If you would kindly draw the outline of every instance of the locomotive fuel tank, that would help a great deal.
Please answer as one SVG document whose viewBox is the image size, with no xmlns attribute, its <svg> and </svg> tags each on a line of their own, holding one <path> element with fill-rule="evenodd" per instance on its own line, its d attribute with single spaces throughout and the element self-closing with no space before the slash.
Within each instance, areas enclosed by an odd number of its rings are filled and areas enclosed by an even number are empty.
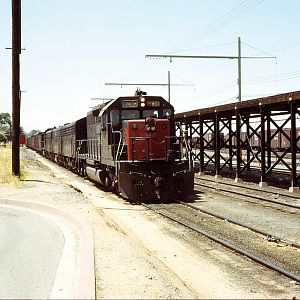
<svg viewBox="0 0 300 300">
<path fill-rule="evenodd" d="M 101 184 L 104 185 L 106 184 L 106 174 L 105 170 L 99 169 L 93 167 L 87 166 L 86 169 L 86 175 L 93 181 Z"/>
</svg>

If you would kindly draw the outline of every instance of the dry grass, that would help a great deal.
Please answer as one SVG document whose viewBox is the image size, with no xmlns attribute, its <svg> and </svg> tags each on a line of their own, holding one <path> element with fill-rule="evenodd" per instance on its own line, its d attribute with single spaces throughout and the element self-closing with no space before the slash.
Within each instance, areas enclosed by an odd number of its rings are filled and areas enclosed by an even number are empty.
<svg viewBox="0 0 300 300">
<path fill-rule="evenodd" d="M 20 184 L 20 180 L 24 179 L 25 174 L 24 170 L 24 166 L 22 162 L 21 163 L 21 168 L 20 170 L 21 174 L 20 178 L 17 177 L 12 175 L 12 167 L 11 156 L 12 158 L 11 150 L 11 146 L 7 144 L 7 148 L 2 145 L 0 145 L 0 184 L 6 184 L 18 186 Z"/>
</svg>

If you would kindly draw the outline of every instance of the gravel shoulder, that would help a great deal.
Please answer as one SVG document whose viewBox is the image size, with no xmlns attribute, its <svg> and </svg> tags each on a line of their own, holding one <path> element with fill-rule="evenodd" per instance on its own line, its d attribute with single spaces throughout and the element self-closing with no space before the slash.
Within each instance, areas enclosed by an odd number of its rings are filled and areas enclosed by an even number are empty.
<svg viewBox="0 0 300 300">
<path fill-rule="evenodd" d="M 54 205 L 65 209 L 86 219 L 93 228 L 95 244 L 95 258 L 96 292 L 97 298 L 153 298 L 217 298 L 221 299 L 236 298 L 286 298 L 299 297 L 300 293 L 299 286 L 285 278 L 278 276 L 242 257 L 237 257 L 234 253 L 226 251 L 219 246 L 198 236 L 193 236 L 187 231 L 160 217 L 138 205 L 132 205 L 116 196 L 100 189 L 90 182 L 56 165 L 35 153 L 28 150 L 22 150 L 22 157 L 26 161 L 28 177 L 20 187 L 0 186 L 1 193 L 0 198 L 20 200 Z"/>
<path fill-rule="evenodd" d="M 271 233 L 275 236 L 278 236 L 294 242 L 300 244 L 300 209 L 286 207 L 271 203 L 258 200 L 249 201 L 249 199 L 236 195 L 231 195 L 218 190 L 219 184 L 222 184 L 222 182 L 231 183 L 230 179 L 224 178 L 220 181 L 215 180 L 215 192 L 212 191 L 206 188 L 202 188 L 203 192 L 199 193 L 197 200 L 194 204 L 198 207 L 213 212 L 218 213 L 227 218 L 232 219 L 250 226 L 260 228 L 267 232 Z M 274 192 L 272 195 L 270 191 L 270 199 L 274 199 L 280 202 L 284 197 L 277 194 L 275 189 L 273 188 Z M 233 185 L 232 187 L 228 186 L 228 190 L 238 190 L 239 188 Z M 259 191 L 252 191 L 252 194 L 259 196 L 261 195 Z M 300 201 L 295 199 L 291 201 L 296 205 Z M 201 180 L 205 180 L 205 176 L 202 176 Z M 208 176 L 210 181 L 212 176 Z"/>
</svg>

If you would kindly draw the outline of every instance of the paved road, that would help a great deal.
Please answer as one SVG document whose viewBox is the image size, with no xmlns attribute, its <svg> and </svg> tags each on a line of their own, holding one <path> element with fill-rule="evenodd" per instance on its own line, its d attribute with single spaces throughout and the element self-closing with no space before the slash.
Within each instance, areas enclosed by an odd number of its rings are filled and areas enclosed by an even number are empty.
<svg viewBox="0 0 300 300">
<path fill-rule="evenodd" d="M 53 223 L 46 218 L 28 211 L 0 205 L 0 299 L 5 298 L 49 298 L 51 293 L 52 287 L 64 245 L 64 236 L 60 229 Z"/>
</svg>

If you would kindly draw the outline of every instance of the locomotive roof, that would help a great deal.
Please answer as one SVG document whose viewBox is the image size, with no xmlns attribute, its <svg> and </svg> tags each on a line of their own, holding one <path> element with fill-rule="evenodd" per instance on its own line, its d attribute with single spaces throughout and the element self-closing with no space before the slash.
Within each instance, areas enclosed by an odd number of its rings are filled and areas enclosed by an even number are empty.
<svg viewBox="0 0 300 300">
<path fill-rule="evenodd" d="M 109 107 L 117 106 L 121 106 L 121 101 L 124 100 L 137 100 L 142 98 L 154 100 L 159 100 L 163 103 L 162 107 L 171 108 L 173 108 L 173 106 L 162 97 L 160 96 L 124 96 L 120 97 L 116 98 L 118 99 L 111 100 L 94 107 L 91 111 L 88 112 L 88 115 L 93 114 L 94 116 L 98 116 L 103 114 Z"/>
</svg>

